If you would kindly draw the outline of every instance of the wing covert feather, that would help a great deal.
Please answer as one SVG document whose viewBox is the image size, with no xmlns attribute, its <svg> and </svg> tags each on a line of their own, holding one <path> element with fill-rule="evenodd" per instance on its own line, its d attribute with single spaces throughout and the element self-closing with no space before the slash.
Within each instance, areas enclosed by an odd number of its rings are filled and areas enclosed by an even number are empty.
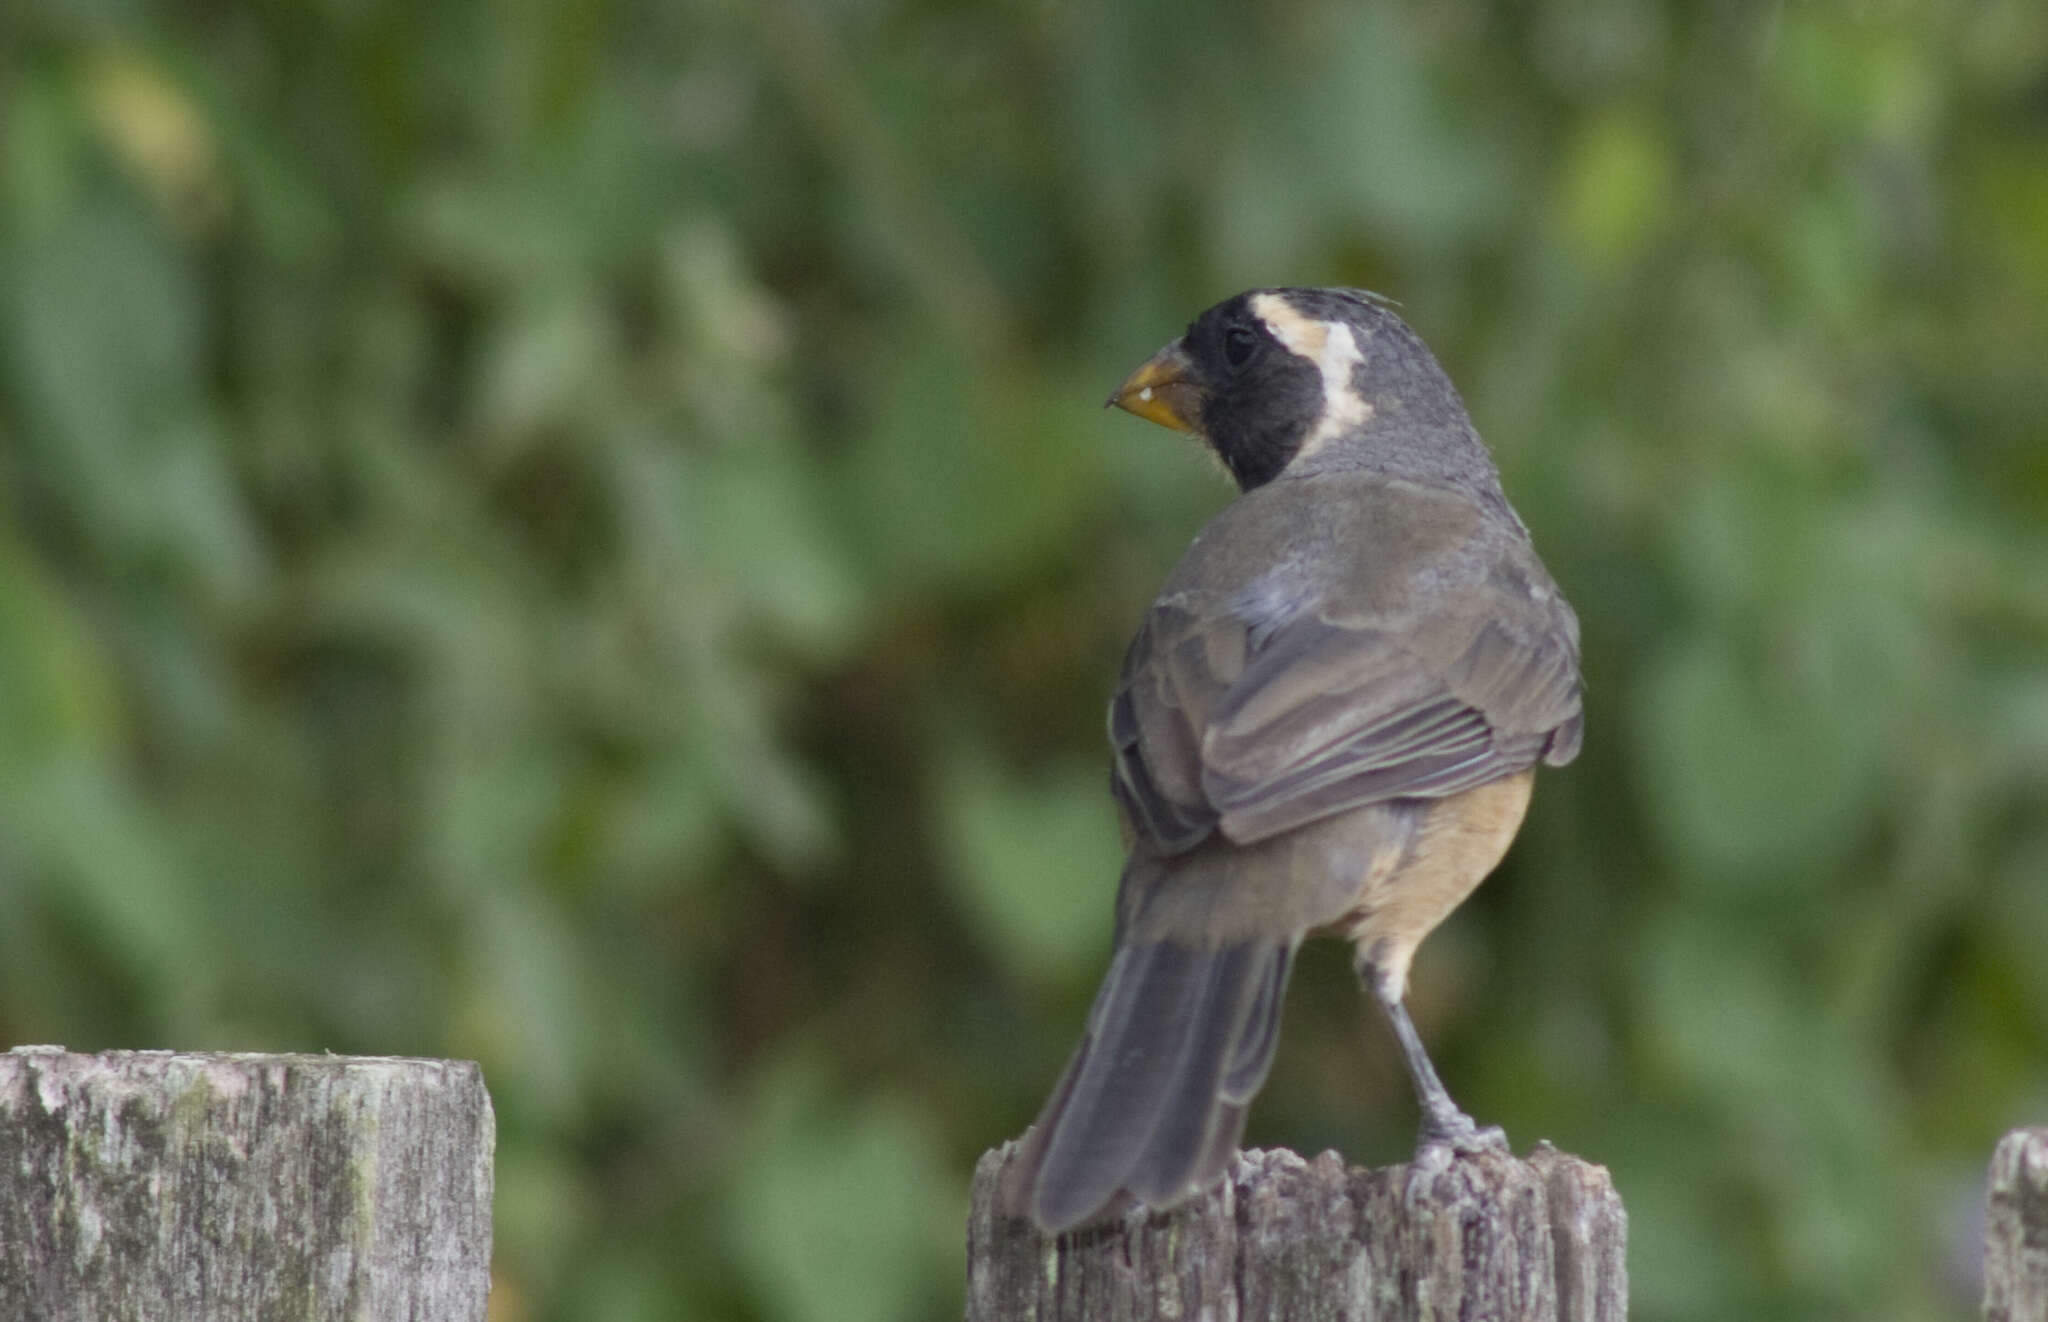
<svg viewBox="0 0 2048 1322">
<path fill-rule="evenodd" d="M 1522 770 L 1540 760 L 1562 765 L 1577 752 L 1581 718 L 1576 620 L 1524 543 L 1493 549 L 1491 567 L 1447 583 L 1440 564 L 1410 566 L 1414 577 L 1436 576 L 1406 592 L 1373 584 L 1370 610 L 1341 595 L 1305 601 L 1282 617 L 1244 606 L 1257 594 L 1171 594 L 1156 603 L 1129 651 L 1110 715 L 1116 794 L 1134 830 L 1164 854 L 1182 853 L 1218 829 L 1238 844 L 1261 840 L 1346 808 L 1395 798 L 1447 796 Z"/>
</svg>

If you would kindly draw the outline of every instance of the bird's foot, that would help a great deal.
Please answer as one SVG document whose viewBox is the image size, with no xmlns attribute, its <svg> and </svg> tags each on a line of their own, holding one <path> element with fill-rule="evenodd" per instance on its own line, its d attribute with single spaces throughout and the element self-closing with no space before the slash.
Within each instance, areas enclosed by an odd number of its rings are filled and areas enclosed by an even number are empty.
<svg viewBox="0 0 2048 1322">
<path fill-rule="evenodd" d="M 1460 1111 L 1450 1116 L 1432 1117 L 1425 1122 L 1406 1179 L 1405 1199 L 1412 1209 L 1431 1199 L 1437 1178 L 1448 1172 L 1458 1159 L 1488 1153 L 1508 1154 L 1509 1148 L 1504 1130 L 1498 1126 L 1481 1127 Z"/>
<path fill-rule="evenodd" d="M 1509 1146 L 1504 1130 L 1496 1125 L 1481 1127 L 1462 1111 L 1453 1110 L 1449 1114 L 1426 1117 L 1417 1141 L 1417 1159 L 1421 1160 L 1433 1150 L 1444 1154 L 1446 1158 L 1492 1152 L 1507 1153 Z"/>
</svg>

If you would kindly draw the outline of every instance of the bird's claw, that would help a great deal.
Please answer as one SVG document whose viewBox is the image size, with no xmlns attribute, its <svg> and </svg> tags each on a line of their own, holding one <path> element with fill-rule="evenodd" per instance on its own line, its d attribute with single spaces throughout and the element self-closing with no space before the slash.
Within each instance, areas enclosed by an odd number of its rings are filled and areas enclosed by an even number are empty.
<svg viewBox="0 0 2048 1322">
<path fill-rule="evenodd" d="M 1427 1124 L 1419 1138 L 1415 1155 L 1408 1169 L 1405 1193 L 1407 1203 L 1413 1209 L 1428 1200 L 1438 1177 L 1446 1173 L 1459 1158 L 1491 1153 L 1507 1154 L 1510 1150 L 1504 1130 L 1499 1126 L 1480 1127 L 1468 1117 L 1459 1112 L 1456 1122 Z"/>
<path fill-rule="evenodd" d="M 1503 1128 L 1497 1125 L 1480 1127 L 1469 1116 L 1459 1113 L 1453 1119 L 1426 1125 L 1418 1139 L 1416 1159 L 1420 1160 L 1432 1149 L 1443 1152 L 1448 1156 L 1464 1156 L 1492 1152 L 1505 1153 L 1509 1151 L 1509 1145 Z"/>
</svg>

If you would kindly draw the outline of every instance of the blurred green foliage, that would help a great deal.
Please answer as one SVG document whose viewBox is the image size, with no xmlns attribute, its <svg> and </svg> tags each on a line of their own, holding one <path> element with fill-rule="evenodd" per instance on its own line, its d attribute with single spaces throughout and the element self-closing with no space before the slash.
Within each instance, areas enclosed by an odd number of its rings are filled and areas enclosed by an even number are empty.
<svg viewBox="0 0 2048 1322">
<path fill-rule="evenodd" d="M 970 1163 L 1029 1119 L 1075 1037 L 1104 954 L 1118 851 L 1105 778 L 1101 709 L 1122 645 L 1165 567 L 1227 491 L 1183 443 L 1095 407 L 1113 381 L 1211 300 L 1259 283 L 1354 283 L 1395 295 L 1459 380 L 1539 544 L 1586 623 L 1587 752 L 1545 783 L 1505 870 L 1422 953 L 1413 1000 L 1457 1094 L 1478 1115 L 1609 1164 L 1631 1208 L 1635 1310 L 1643 1319 L 1954 1318 L 1970 1309 L 1969 1220 L 1994 1136 L 2048 1108 L 2048 11 L 2034 0 L 1849 5 L 1172 3 L 192 4 L 33 1 L 0 14 L 0 1030 L 7 1042 L 429 1053 L 481 1059 L 501 1114 L 497 1318 L 799 1321 L 954 1315 Z M 1309 952 L 1252 1141 L 1398 1160 L 1414 1123 L 1394 1054 L 1334 951 Z"/>
</svg>

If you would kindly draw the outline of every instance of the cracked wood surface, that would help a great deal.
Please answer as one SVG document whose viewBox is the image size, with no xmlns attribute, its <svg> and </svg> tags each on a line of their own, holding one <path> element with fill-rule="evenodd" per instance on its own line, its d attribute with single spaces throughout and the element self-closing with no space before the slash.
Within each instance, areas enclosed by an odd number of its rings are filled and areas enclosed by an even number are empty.
<svg viewBox="0 0 2048 1322">
<path fill-rule="evenodd" d="M 1990 1167 L 1986 1205 L 1984 1315 L 1988 1322 L 2037 1322 L 2048 1317 L 2048 1128 L 2030 1128 L 2009 1132 L 1996 1148 Z"/>
<path fill-rule="evenodd" d="M 269 1318 L 483 1322 L 489 1286 L 494 1119 L 475 1063 L 406 1058 L 151 1052 L 68 1053 L 59 1048 L 19 1048 L 0 1056 L 0 1317 L 62 1322 Z"/>
<path fill-rule="evenodd" d="M 1541 1144 L 1525 1159 L 1498 1152 L 1467 1156 L 1427 1170 L 1408 1164 L 1373 1170 L 1346 1166 L 1334 1152 L 1306 1161 L 1288 1151 L 1243 1151 L 1216 1189 L 1166 1213 L 1137 1213 L 1055 1238 L 997 1210 L 995 1194 L 1015 1143 L 983 1155 L 976 1171 L 969 1225 L 968 1322 L 1131 1322 L 1161 1318 L 1230 1322 L 1285 1318 L 1301 1322 L 1512 1319 L 1540 1322 L 1622 1322 L 1626 1315 L 1625 1211 L 1605 1170 Z"/>
</svg>

